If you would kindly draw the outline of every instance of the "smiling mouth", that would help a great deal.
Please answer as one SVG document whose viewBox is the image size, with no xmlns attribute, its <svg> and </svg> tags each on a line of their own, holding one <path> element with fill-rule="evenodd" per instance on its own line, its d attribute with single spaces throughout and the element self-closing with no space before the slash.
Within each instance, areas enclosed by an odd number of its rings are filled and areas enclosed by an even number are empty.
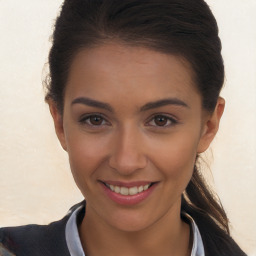
<svg viewBox="0 0 256 256">
<path fill-rule="evenodd" d="M 153 186 L 156 182 L 149 183 L 145 185 L 136 186 L 130 187 L 129 188 L 124 186 L 119 186 L 110 184 L 103 182 L 102 183 L 113 192 L 117 194 L 120 194 L 125 196 L 132 195 L 136 195 L 148 190 L 151 186 Z"/>
</svg>

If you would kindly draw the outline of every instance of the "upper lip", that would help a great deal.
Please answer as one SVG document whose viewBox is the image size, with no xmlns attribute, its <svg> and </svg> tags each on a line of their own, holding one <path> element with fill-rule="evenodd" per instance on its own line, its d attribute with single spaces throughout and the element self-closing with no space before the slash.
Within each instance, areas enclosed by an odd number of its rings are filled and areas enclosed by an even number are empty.
<svg viewBox="0 0 256 256">
<path fill-rule="evenodd" d="M 124 187 L 130 188 L 131 187 L 136 187 L 143 186 L 149 184 L 154 183 L 156 182 L 150 181 L 139 181 L 127 182 L 119 181 L 105 180 L 100 181 L 102 182 L 110 185 Z"/>
</svg>

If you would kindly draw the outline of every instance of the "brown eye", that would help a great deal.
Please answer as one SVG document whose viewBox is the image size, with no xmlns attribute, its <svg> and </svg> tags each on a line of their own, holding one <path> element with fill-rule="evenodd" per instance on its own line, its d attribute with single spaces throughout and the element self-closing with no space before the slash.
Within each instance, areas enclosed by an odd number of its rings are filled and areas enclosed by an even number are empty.
<svg viewBox="0 0 256 256">
<path fill-rule="evenodd" d="M 82 125 L 86 125 L 88 127 L 92 127 L 90 128 L 96 127 L 94 128 L 98 127 L 100 128 L 100 127 L 105 125 L 109 125 L 109 124 L 104 117 L 100 116 L 102 115 L 92 114 L 94 115 L 87 115 L 82 117 L 79 121 Z"/>
<path fill-rule="evenodd" d="M 89 119 L 90 124 L 97 126 L 97 125 L 101 125 L 102 124 L 104 120 L 101 116 L 93 115 L 94 116 L 90 116 Z"/>
<path fill-rule="evenodd" d="M 147 124 L 147 125 L 155 127 L 171 127 L 177 124 L 178 123 L 177 120 L 172 117 L 166 115 L 162 115 L 161 114 L 153 116 Z"/>
<path fill-rule="evenodd" d="M 159 115 L 160 116 L 156 116 L 154 119 L 155 124 L 158 126 L 164 126 L 168 123 L 169 119 L 167 117 Z"/>
</svg>

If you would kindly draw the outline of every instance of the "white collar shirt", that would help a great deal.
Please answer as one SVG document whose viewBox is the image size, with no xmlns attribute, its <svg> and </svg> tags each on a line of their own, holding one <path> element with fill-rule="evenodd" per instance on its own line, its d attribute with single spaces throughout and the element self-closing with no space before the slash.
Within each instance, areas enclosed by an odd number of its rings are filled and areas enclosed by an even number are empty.
<svg viewBox="0 0 256 256">
<path fill-rule="evenodd" d="M 83 250 L 81 242 L 79 235 L 77 224 L 77 216 L 78 214 L 84 206 L 81 206 L 75 210 L 71 215 L 66 225 L 65 233 L 67 245 L 71 256 L 86 256 Z M 184 214 L 191 224 L 193 237 L 193 244 L 191 254 L 191 256 L 205 256 L 204 248 L 201 236 L 198 228 L 192 217 L 187 214 Z"/>
</svg>

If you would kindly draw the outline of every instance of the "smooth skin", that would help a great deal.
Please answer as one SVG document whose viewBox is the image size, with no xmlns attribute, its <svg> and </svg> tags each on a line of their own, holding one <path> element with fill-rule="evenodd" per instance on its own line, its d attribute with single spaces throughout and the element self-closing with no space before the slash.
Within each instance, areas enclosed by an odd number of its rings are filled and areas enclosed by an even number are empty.
<svg viewBox="0 0 256 256">
<path fill-rule="evenodd" d="M 59 113 L 54 102 L 49 102 L 50 109 L 55 125 L 57 135 L 62 146 L 68 153 L 72 172 L 77 185 L 87 201 L 86 214 L 79 229 L 81 241 L 87 255 L 120 255 L 124 256 L 159 255 L 187 256 L 191 254 L 191 246 L 190 227 L 180 219 L 181 196 L 191 178 L 197 154 L 204 152 L 209 146 L 217 131 L 225 103 L 223 99 L 219 98 L 214 113 L 209 113 L 202 109 L 202 99 L 193 80 L 193 73 L 188 63 L 179 57 L 154 51 L 146 48 L 128 46 L 120 43 L 113 42 L 80 51 L 75 58 L 71 66 L 65 91 L 63 116 Z M 133 182 L 141 181 L 156 182 L 154 191 L 144 200 L 138 204 L 127 206 L 116 203 L 107 196 L 102 187 L 103 181 Z"/>
</svg>

